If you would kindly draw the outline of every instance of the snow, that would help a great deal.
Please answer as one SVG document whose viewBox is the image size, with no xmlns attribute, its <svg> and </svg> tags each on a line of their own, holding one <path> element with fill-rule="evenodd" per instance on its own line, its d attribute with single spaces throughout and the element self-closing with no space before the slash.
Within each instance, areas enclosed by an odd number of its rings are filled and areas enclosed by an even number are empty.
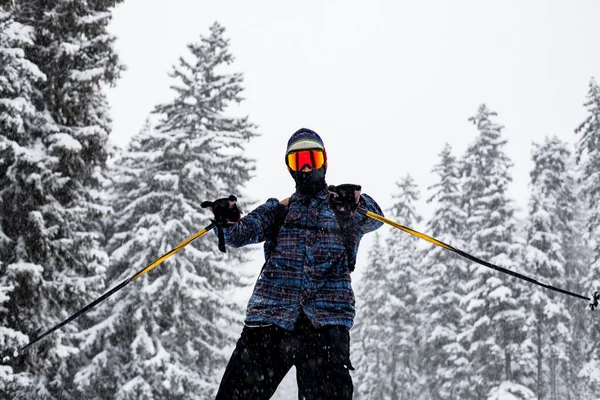
<svg viewBox="0 0 600 400">
<path fill-rule="evenodd" d="M 131 393 L 140 392 L 140 387 L 147 387 L 148 385 L 145 381 L 141 376 L 137 376 L 127 382 L 119 388 L 119 392 L 122 393 Z"/>
<path fill-rule="evenodd" d="M 99 22 L 103 22 L 103 20 L 110 19 L 111 17 L 111 13 L 109 12 L 97 12 L 95 13 L 89 14 L 79 18 L 78 20 L 78 24 L 95 24 Z"/>
<path fill-rule="evenodd" d="M 4 327 L 0 327 L 0 349 L 4 349 L 11 348 L 15 347 L 12 357 L 16 357 L 19 355 L 15 346 L 25 346 L 28 342 L 28 336 L 18 331 L 8 328 Z M 2 300 L 0 300 L 0 304 L 2 304 Z"/>
<path fill-rule="evenodd" d="M 502 382 L 499 386 L 491 390 L 487 400 L 536 400 L 537 396 L 529 389 L 524 386 L 510 382 Z"/>
<path fill-rule="evenodd" d="M 25 274 L 33 276 L 40 275 L 43 273 L 44 269 L 42 266 L 36 264 L 24 262 L 17 263 L 11 264 L 7 267 L 9 271 L 14 271 L 18 274 Z"/>
<path fill-rule="evenodd" d="M 545 304 L 544 309 L 544 314 L 550 318 L 554 316 L 560 315 L 565 312 L 564 311 L 563 307 L 556 303 L 552 303 L 550 302 Z"/>
<path fill-rule="evenodd" d="M 143 349 L 144 353 L 149 354 L 153 354 L 156 352 L 153 340 L 150 337 L 146 331 L 145 327 L 141 326 L 138 330 L 135 338 L 131 344 L 131 349 L 133 354 L 137 354 L 139 349 Z"/>
<path fill-rule="evenodd" d="M 72 55 L 70 56 L 77 54 L 81 47 L 80 45 L 68 42 L 61 42 L 60 47 L 63 51 L 65 55 Z"/>
<path fill-rule="evenodd" d="M 70 135 L 65 133 L 56 133 L 48 136 L 48 141 L 50 144 L 49 149 L 51 152 L 56 150 L 63 151 L 67 151 L 76 153 L 81 151 L 82 147 L 80 143 Z"/>
<path fill-rule="evenodd" d="M 511 289 L 505 286 L 500 286 L 489 293 L 489 298 L 501 300 L 511 298 L 512 293 Z"/>
<path fill-rule="evenodd" d="M 597 386 L 600 386 L 600 360 L 590 360 L 589 362 L 585 363 L 583 367 L 579 373 L 579 376 L 587 378 L 589 382 Z"/>
<path fill-rule="evenodd" d="M 32 43 L 33 28 L 25 26 L 17 22 L 11 21 L 11 22 L 3 26 L 0 31 L 0 35 L 5 37 L 4 40 L 8 39 L 14 42 L 23 43 Z M 7 18 L 9 14 L 8 13 L 0 12 L 0 20 Z"/>
<path fill-rule="evenodd" d="M 57 345 L 54 349 L 56 355 L 60 358 L 66 359 L 79 353 L 79 351 L 76 347 L 61 345 Z"/>
<path fill-rule="evenodd" d="M 86 82 L 92 82 L 93 79 L 100 77 L 104 74 L 105 68 L 99 67 L 97 68 L 93 68 L 86 70 L 81 71 L 79 70 L 71 70 L 70 72 L 71 78 L 77 81 Z"/>
<path fill-rule="evenodd" d="M 288 373 L 284 378 L 271 399 L 272 400 L 289 400 L 298 398 L 298 390 L 296 382 L 296 368 L 292 367 Z"/>
</svg>

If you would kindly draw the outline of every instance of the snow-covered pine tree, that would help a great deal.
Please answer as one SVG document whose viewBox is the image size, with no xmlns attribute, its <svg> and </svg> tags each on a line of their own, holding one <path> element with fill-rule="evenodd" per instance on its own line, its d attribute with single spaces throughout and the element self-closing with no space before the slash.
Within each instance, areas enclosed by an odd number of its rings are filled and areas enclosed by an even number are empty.
<svg viewBox="0 0 600 400">
<path fill-rule="evenodd" d="M 363 273 L 361 283 L 357 289 L 357 318 L 352 340 L 355 345 L 353 352 L 353 358 L 357 365 L 356 386 L 356 395 L 358 399 L 384 398 L 418 398 L 419 393 L 423 391 L 417 347 L 418 343 L 418 323 L 416 275 L 417 255 L 416 238 L 398 230 L 392 230 L 383 247 L 378 236 L 369 254 L 369 269 Z M 410 227 L 421 219 L 413 207 L 420 195 L 412 177 L 408 175 L 397 182 L 397 193 L 393 194 L 394 204 L 390 211 L 390 218 Z"/>
<path fill-rule="evenodd" d="M 507 140 L 502 137 L 503 126 L 491 121 L 497 114 L 482 104 L 476 115 L 468 120 L 475 124 L 479 133 L 475 141 L 468 147 L 463 162 L 463 207 L 467 213 L 467 220 L 464 239 L 467 244 L 467 251 L 475 256 L 505 268 L 514 269 L 518 266 L 514 261 L 519 248 L 515 236 L 516 224 L 512 202 L 507 196 L 507 190 L 512 179 L 509 172 L 512 163 L 504 151 Z M 517 280 L 479 265 L 473 262 L 469 267 L 469 279 L 465 287 L 465 295 L 462 300 L 466 312 L 463 321 L 464 331 L 460 339 L 469 353 L 471 398 L 486 398 L 492 389 L 504 382 L 518 383 L 519 377 L 513 374 L 513 367 L 518 364 L 519 346 L 524 339 L 522 328 L 525 316 L 523 307 L 518 301 L 522 286 Z"/>
<path fill-rule="evenodd" d="M 435 245 L 430 245 L 420 268 L 423 278 L 420 282 L 419 308 L 422 315 L 423 355 L 427 361 L 424 367 L 430 398 L 434 400 L 464 398 L 469 391 L 467 366 L 468 360 L 465 350 L 456 338 L 462 330 L 461 323 L 463 312 L 460 301 L 466 276 L 467 263 L 458 255 Z M 438 177 L 438 182 L 429 188 L 431 194 L 427 202 L 435 204 L 433 215 L 427 226 L 427 233 L 439 240 L 459 248 L 463 248 L 460 238 L 466 219 L 466 213 L 461 209 L 460 180 L 460 168 L 449 144 L 446 144 L 440 154 L 440 161 L 432 170 Z"/>
<path fill-rule="evenodd" d="M 102 201 L 98 177 L 106 159 L 105 147 L 110 123 L 102 84 L 113 84 L 120 69 L 112 44 L 114 38 L 105 31 L 110 15 L 109 9 L 115 2 L 100 1 L 90 2 L 21 0 L 11 2 L 11 12 L 16 22 L 33 30 L 31 40 L 23 41 L 23 56 L 38 68 L 35 72 L 40 78 L 32 81 L 31 102 L 21 103 L 28 107 L 31 103 L 42 117 L 26 127 L 26 134 L 12 141 L 20 146 L 5 177 L 9 178 L 10 186 L 2 186 L 3 231 L 10 241 L 2 248 L 7 274 L 1 278 L 13 287 L 7 308 L 10 312 L 5 325 L 29 335 L 31 339 L 86 304 L 104 289 L 103 279 L 108 259 L 102 247 L 99 225 L 107 210 Z M 9 388 L 9 398 L 46 399 L 69 399 L 72 377 L 80 361 L 75 334 L 85 322 L 85 317 L 74 322 L 29 351 L 24 362 L 17 370 L 30 380 L 25 386 Z M 12 152 L 18 148 L 12 144 Z"/>
<path fill-rule="evenodd" d="M 392 390 L 392 398 L 406 398 L 417 399 L 419 393 L 423 392 L 423 384 L 421 366 L 420 342 L 422 338 L 420 334 L 419 310 L 417 303 L 419 274 L 417 269 L 420 264 L 420 256 L 417 246 L 418 238 L 397 229 L 392 229 L 386 243 L 389 269 L 387 277 L 388 285 L 385 289 L 389 291 L 392 309 L 391 322 L 394 329 L 393 334 L 388 338 L 389 344 L 387 348 L 391 355 L 389 358 Z M 397 182 L 397 192 L 392 195 L 393 204 L 389 212 L 389 218 L 413 229 L 421 220 L 421 216 L 416 212 L 415 204 L 420 197 L 419 189 L 411 176 L 407 175 Z"/>
<path fill-rule="evenodd" d="M 9 7 L 0 6 L 0 348 L 2 352 L 21 347 L 28 342 L 27 334 L 41 326 L 43 322 L 35 311 L 35 301 L 30 301 L 29 306 L 33 308 L 24 315 L 14 308 L 19 292 L 31 282 L 41 282 L 42 272 L 39 266 L 19 262 L 20 255 L 15 254 L 15 240 L 20 223 L 27 223 L 28 211 L 35 206 L 35 201 L 28 200 L 27 196 L 35 195 L 35 190 L 25 193 L 27 180 L 31 189 L 39 185 L 43 167 L 38 169 L 39 156 L 32 147 L 34 140 L 33 129 L 42 118 L 34 106 L 34 82 L 45 78 L 38 68 L 25 57 L 23 46 L 32 43 L 33 29 L 16 22 Z M 23 368 L 12 369 L 9 362 L 6 366 L 0 360 L 0 393 L 16 393 L 31 384 L 26 374 L 18 374 Z M 27 242 L 31 243 L 37 232 L 31 232 Z M 21 228 L 20 233 L 22 239 L 29 231 Z M 19 319 L 26 320 L 19 324 Z"/>
<path fill-rule="evenodd" d="M 210 28 L 210 35 L 201 37 L 199 42 L 188 46 L 191 55 L 181 58 L 172 75 L 177 83 L 173 87 L 177 94 L 171 102 L 158 106 L 154 114 L 161 119 L 156 125 L 148 124 L 143 131 L 134 137 L 127 150 L 118 160 L 115 175 L 115 219 L 109 247 L 111 258 L 110 276 L 114 285 L 141 269 L 209 223 L 210 213 L 200 207 L 201 202 L 240 193 L 255 169 L 254 163 L 244 152 L 244 144 L 256 135 L 254 126 L 245 118 L 227 117 L 227 107 L 241 100 L 243 76 L 238 73 L 228 73 L 226 68 L 233 60 L 222 26 L 215 22 Z M 77 377 L 78 389 L 88 398 L 139 399 L 212 399 L 238 333 L 230 328 L 241 322 L 242 310 L 229 295 L 231 289 L 240 286 L 242 278 L 236 266 L 247 258 L 247 251 L 228 250 L 226 256 L 218 251 L 215 234 L 211 233 L 195 241 L 106 302 L 96 315 L 101 320 L 89 332 L 95 355 L 89 366 L 81 370 Z"/>
<path fill-rule="evenodd" d="M 594 78 L 591 78 L 588 91 L 584 105 L 587 109 L 588 115 L 575 131 L 579 136 L 577 148 L 577 161 L 580 166 L 582 174 L 582 184 L 581 191 L 586 201 L 588 209 L 588 216 L 587 227 L 593 238 L 598 238 L 600 218 L 600 93 L 600 87 Z M 587 354 L 587 361 L 579 375 L 588 377 L 589 385 L 593 393 L 600 393 L 600 352 L 600 348 L 597 344 L 600 340 L 600 323 L 597 318 L 588 322 L 589 339 L 585 341 L 587 345 L 583 354 Z M 597 291 L 600 286 L 600 241 L 596 239 L 594 243 L 592 263 L 585 286 Z"/>
<path fill-rule="evenodd" d="M 571 206 L 574 211 L 573 219 L 570 224 L 571 228 L 567 233 L 564 246 L 565 252 L 565 277 L 567 290 L 580 293 L 589 287 L 589 271 L 594 259 L 594 248 L 587 225 L 588 221 L 587 213 L 588 209 L 585 198 L 581 193 L 580 184 L 581 180 L 579 176 L 580 172 L 572 159 L 568 169 L 575 172 L 575 186 L 571 196 L 573 200 Z M 567 372 L 566 377 L 566 388 L 569 392 L 565 399 L 590 398 L 598 391 L 598 387 L 594 388 L 592 383 L 597 373 L 592 370 L 592 379 L 580 373 L 588 361 L 590 353 L 589 349 L 593 346 L 590 341 L 590 317 L 589 310 L 581 300 L 571 297 L 565 297 L 568 312 L 571 317 L 570 324 L 570 332 L 571 340 L 568 344 L 568 359 L 564 368 Z"/>
<path fill-rule="evenodd" d="M 357 285 L 356 295 L 357 309 L 356 321 L 351 335 L 352 343 L 352 361 L 357 366 L 354 378 L 355 388 L 355 395 L 357 399 L 382 399 L 391 398 L 393 384 L 392 379 L 392 367 L 390 363 L 390 349 L 387 347 L 398 329 L 392 318 L 395 312 L 395 306 L 400 301 L 389 291 L 389 278 L 390 268 L 387 258 L 386 250 L 382 244 L 380 234 L 376 232 L 373 244 L 369 251 L 366 270 L 362 271 L 362 278 Z"/>
<path fill-rule="evenodd" d="M 584 105 L 588 109 L 588 114 L 584 121 L 578 126 L 575 132 L 579 135 L 577 149 L 577 161 L 582 168 L 583 178 L 582 192 L 586 196 L 590 209 L 590 216 L 589 226 L 597 230 L 600 222 L 600 179 L 598 172 L 598 168 L 600 165 L 600 87 L 593 77 L 589 84 L 589 88 Z"/>
<path fill-rule="evenodd" d="M 525 254 L 525 262 L 534 277 L 544 282 L 549 282 L 560 287 L 566 287 L 566 239 L 572 236 L 572 222 L 574 215 L 574 180 L 569 169 L 571 158 L 571 153 L 566 145 L 556 137 L 548 138 L 541 144 L 533 144 L 532 158 L 534 166 L 531 172 L 529 210 Z M 535 348 L 535 360 L 536 382 L 535 391 L 538 398 L 562 399 L 563 393 L 558 392 L 566 389 L 567 371 L 563 371 L 561 367 L 567 361 L 570 338 L 570 316 L 566 306 L 566 297 L 531 284 L 527 287 L 528 309 L 528 331 Z"/>
</svg>

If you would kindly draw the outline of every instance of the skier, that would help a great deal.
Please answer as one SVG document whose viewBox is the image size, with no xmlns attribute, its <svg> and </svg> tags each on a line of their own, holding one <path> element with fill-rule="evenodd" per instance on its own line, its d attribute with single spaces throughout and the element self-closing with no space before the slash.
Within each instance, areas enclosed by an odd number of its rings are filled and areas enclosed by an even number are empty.
<svg viewBox="0 0 600 400">
<path fill-rule="evenodd" d="M 244 327 L 224 374 L 217 395 L 216 400 L 255 399 L 270 399 L 291 367 L 296 366 L 299 398 L 308 400 L 323 399 L 352 399 L 353 387 L 350 372 L 353 368 L 349 358 L 349 332 L 355 315 L 354 300 L 350 273 L 353 269 L 360 239 L 363 235 L 380 227 L 382 223 L 355 212 L 358 206 L 382 216 L 382 211 L 372 198 L 360 192 L 361 186 L 355 185 L 326 186 L 327 157 L 323 141 L 315 131 L 304 128 L 294 133 L 289 140 L 286 155 L 286 165 L 296 184 L 296 192 L 289 198 L 279 201 L 273 197 L 241 219 L 235 196 L 201 204 L 211 209 L 220 228 L 220 241 L 233 248 L 264 241 L 266 261 L 248 304 Z"/>
</svg>

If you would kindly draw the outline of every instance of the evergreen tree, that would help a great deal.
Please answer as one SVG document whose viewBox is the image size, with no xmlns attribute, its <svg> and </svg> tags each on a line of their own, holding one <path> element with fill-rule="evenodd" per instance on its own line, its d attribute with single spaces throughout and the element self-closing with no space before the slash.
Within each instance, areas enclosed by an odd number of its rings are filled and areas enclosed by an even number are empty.
<svg viewBox="0 0 600 400">
<path fill-rule="evenodd" d="M 395 306 L 399 301 L 394 294 L 389 291 L 389 279 L 390 267 L 386 259 L 385 249 L 381 242 L 381 237 L 377 231 L 372 246 L 368 254 L 368 267 L 357 289 L 357 315 L 355 325 L 352 331 L 352 360 L 358 366 L 354 380 L 357 399 L 380 399 L 391 398 L 392 388 L 392 380 L 390 360 L 390 354 L 388 346 L 390 338 L 394 336 L 399 327 L 392 321 L 392 316 L 395 312 Z"/>
<path fill-rule="evenodd" d="M 419 350 L 421 338 L 419 329 L 420 325 L 417 303 L 418 283 L 418 274 L 416 270 L 420 259 L 417 247 L 418 238 L 394 228 L 388 237 L 387 244 L 388 263 L 391 268 L 388 273 L 387 278 L 389 282 L 388 290 L 394 297 L 391 303 L 393 310 L 391 321 L 395 329 L 390 339 L 388 350 L 391 354 L 390 359 L 391 366 L 392 398 L 417 398 L 417 394 L 422 390 L 421 361 Z M 391 219 L 413 228 L 421 219 L 414 207 L 420 196 L 418 188 L 411 176 L 407 175 L 397 182 L 397 191 L 393 196 L 393 205 L 389 213 Z"/>
<path fill-rule="evenodd" d="M 481 104 L 476 115 L 470 119 L 476 126 L 479 133 L 475 141 L 467 150 L 463 163 L 463 184 L 464 208 L 468 214 L 464 240 L 468 244 L 467 251 L 477 257 L 503 267 L 513 269 L 518 266 L 514 261 L 518 252 L 515 235 L 514 208 L 506 193 L 512 179 L 509 173 L 512 163 L 504 151 L 506 141 L 502 136 L 503 126 L 491 121 L 497 114 Z M 468 352 L 470 361 L 470 385 L 472 398 L 486 398 L 492 389 L 504 382 L 517 383 L 518 379 L 513 369 L 519 364 L 519 346 L 524 339 L 522 329 L 525 317 L 523 307 L 518 301 L 521 291 L 522 284 L 516 280 L 472 262 L 469 268 L 469 276 L 463 301 L 466 312 L 463 322 L 465 329 L 461 340 Z"/>
<path fill-rule="evenodd" d="M 590 341 L 590 321 L 585 306 L 581 304 L 581 300 L 566 296 L 566 307 L 571 318 L 569 327 L 571 340 L 568 344 L 568 359 L 564 367 L 566 371 L 566 387 L 568 391 L 566 399 L 591 398 L 598 388 L 595 389 L 588 384 L 595 379 L 586 378 L 585 373 L 581 373 L 590 355 L 590 350 L 593 346 Z M 570 229 L 566 232 L 564 245 L 565 253 L 565 277 L 567 290 L 575 292 L 581 292 L 583 288 L 589 287 L 589 267 L 592 263 L 594 258 L 594 248 L 587 227 L 587 209 L 585 205 L 585 199 L 580 190 L 580 186 L 576 184 L 572 195 L 573 201 L 572 206 L 574 213 Z M 573 159 L 567 169 L 578 172 Z M 592 377 L 599 376 L 591 369 Z"/>
<path fill-rule="evenodd" d="M 466 278 L 466 264 L 458 255 L 435 245 L 430 245 L 421 267 L 423 278 L 419 284 L 420 288 L 419 307 L 423 316 L 423 337 L 424 357 L 427 361 L 426 374 L 431 399 L 448 399 L 463 398 L 471 389 L 466 385 L 468 372 L 465 368 L 468 360 L 465 350 L 456 339 L 462 330 L 461 322 L 463 314 L 460 304 L 462 293 L 462 286 Z M 429 188 L 432 193 L 428 201 L 436 204 L 432 218 L 427 225 L 427 232 L 437 239 L 461 249 L 462 245 L 459 239 L 467 216 L 460 208 L 460 170 L 457 160 L 451 153 L 451 147 L 447 143 L 440 154 L 440 161 L 432 170 L 439 178 L 439 182 Z"/>
<path fill-rule="evenodd" d="M 577 161 L 582 171 L 582 193 L 587 203 L 588 209 L 588 216 L 587 227 L 593 238 L 598 236 L 598 226 L 600 219 L 600 177 L 598 173 L 600 166 L 600 87 L 593 77 L 589 84 L 589 89 L 584 105 L 587 109 L 588 115 L 575 131 L 579 136 L 577 151 Z M 600 375 L 600 349 L 597 345 L 600 340 L 600 322 L 596 320 L 588 322 L 589 341 L 585 341 L 587 345 L 583 353 L 587 355 L 587 361 L 579 375 L 588 376 L 589 384 L 593 393 L 598 393 L 600 389 L 600 379 L 596 378 Z M 600 288 L 600 241 L 595 240 L 592 258 L 592 264 L 588 277 L 586 286 L 591 284 L 591 288 Z"/>
<path fill-rule="evenodd" d="M 358 312 L 353 340 L 356 344 L 354 359 L 361 368 L 357 369 L 356 394 L 359 399 L 383 398 L 388 399 L 416 398 L 423 389 L 417 350 L 418 342 L 417 296 L 416 259 L 416 238 L 399 230 L 392 230 L 383 247 L 378 234 L 369 255 L 370 264 L 369 269 L 357 291 Z M 390 211 L 390 218 L 410 227 L 420 220 L 420 216 L 415 212 L 414 204 L 419 198 L 418 189 L 410 175 L 397 181 L 397 193 L 393 194 L 394 204 Z"/>
<path fill-rule="evenodd" d="M 43 75 L 35 65 L 25 58 L 23 47 L 32 42 L 32 29 L 16 22 L 8 7 L 0 7 L 0 349 L 15 354 L 10 350 L 21 347 L 27 343 L 27 327 L 17 322 L 18 315 L 12 309 L 15 294 L 19 293 L 19 283 L 26 283 L 28 278 L 35 282 L 41 280 L 41 272 L 39 268 L 23 263 L 10 262 L 13 230 L 11 219 L 15 217 L 3 210 L 12 206 L 9 199 L 18 188 L 14 186 L 28 176 L 23 176 L 21 171 L 24 167 L 31 172 L 35 171 L 38 159 L 28 147 L 34 140 L 31 134 L 32 128 L 41 117 L 33 104 L 34 82 L 43 79 Z M 0 362 L 0 393 L 10 393 L 30 384 L 25 374 L 18 374 L 10 366 Z M 29 175 L 29 180 L 34 188 L 39 182 L 39 177 Z M 20 206 L 27 208 L 28 202 Z M 32 322 L 40 325 L 41 320 Z"/>
<path fill-rule="evenodd" d="M 534 167 L 531 173 L 531 197 L 529 203 L 529 215 L 527 227 L 527 244 L 525 254 L 525 261 L 536 279 L 566 288 L 566 241 L 572 234 L 573 207 L 576 202 L 574 196 L 574 182 L 568 168 L 570 163 L 571 154 L 566 145 L 557 138 L 547 138 L 542 145 L 534 144 L 532 155 Z M 564 372 L 559 369 L 567 358 L 568 344 L 570 340 L 570 316 L 566 306 L 566 298 L 551 291 L 530 285 L 527 289 L 531 311 L 528 315 L 529 335 L 535 344 L 536 366 L 536 393 L 539 398 L 557 399 L 559 388 L 564 388 Z"/>
<path fill-rule="evenodd" d="M 584 104 L 588 111 L 588 115 L 575 131 L 580 136 L 578 140 L 577 155 L 577 162 L 582 166 L 583 180 L 582 191 L 588 202 L 590 209 L 590 215 L 589 225 L 591 229 L 596 229 L 600 222 L 600 187 L 600 177 L 598 174 L 598 167 L 600 164 L 600 87 L 597 83 L 593 77 L 589 84 L 589 89 L 586 101 Z"/>
<path fill-rule="evenodd" d="M 225 115 L 228 106 L 241 100 L 243 75 L 222 70 L 233 61 L 223 27 L 216 23 L 210 27 L 210 34 L 189 47 L 190 61 L 182 57 L 174 72 L 176 97 L 169 103 L 158 106 L 154 115 L 160 119 L 156 126 L 149 124 L 132 140 L 127 151 L 118 160 L 115 172 L 115 220 L 109 246 L 111 257 L 110 278 L 115 277 L 114 284 L 127 278 L 209 223 L 209 216 L 200 206 L 201 201 L 238 193 L 254 171 L 254 162 L 244 154 L 244 143 L 256 135 L 254 126 L 245 118 L 232 118 Z M 99 323 L 89 331 L 95 356 L 89 366 L 81 370 L 77 377 L 78 389 L 89 398 L 91 392 L 96 398 L 135 399 L 212 399 L 236 337 L 230 326 L 240 323 L 242 311 L 228 296 L 232 289 L 241 286 L 242 278 L 235 267 L 246 260 L 246 251 L 228 250 L 227 254 L 218 253 L 215 235 L 210 234 L 194 242 L 112 298 L 96 313 Z"/>
<path fill-rule="evenodd" d="M 24 124 L 18 138 L 11 132 L 6 169 L 0 178 L 8 184 L 2 186 L 2 228 L 7 239 L 3 240 L 2 255 L 6 274 L 2 274 L 2 286 L 12 288 L 2 323 L 4 327 L 28 334 L 30 340 L 38 333 L 54 325 L 98 295 L 104 287 L 103 280 L 108 258 L 103 249 L 99 222 L 107 212 L 100 190 L 99 179 L 106 157 L 105 146 L 110 127 L 105 97 L 100 83 L 113 84 L 120 68 L 112 47 L 113 37 L 105 31 L 110 17 L 109 9 L 115 2 L 89 2 L 22 0 L 11 2 L 11 12 L 16 22 L 29 29 L 32 34 L 15 53 L 36 67 L 27 68 L 16 82 L 25 95 L 19 98 L 20 113 L 37 114 L 34 122 Z M 77 333 L 86 322 L 85 317 L 74 322 L 29 351 L 24 362 L 16 368 L 22 384 L 9 387 L 9 398 L 44 399 L 70 399 L 72 376 L 80 360 Z M 38 78 L 30 80 L 32 74 Z"/>
</svg>

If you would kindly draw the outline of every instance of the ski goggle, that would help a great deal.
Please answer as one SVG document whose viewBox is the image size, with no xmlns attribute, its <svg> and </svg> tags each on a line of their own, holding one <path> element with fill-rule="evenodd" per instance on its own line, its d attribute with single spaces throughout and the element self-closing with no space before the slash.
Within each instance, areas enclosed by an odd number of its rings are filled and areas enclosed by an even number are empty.
<svg viewBox="0 0 600 400">
<path fill-rule="evenodd" d="M 322 167 L 326 162 L 327 158 L 324 150 L 316 149 L 312 149 L 308 150 L 304 150 L 296 151 L 291 152 L 286 155 L 286 164 L 290 170 L 294 171 L 298 171 L 302 169 L 307 164 L 314 169 L 318 169 Z"/>
</svg>

